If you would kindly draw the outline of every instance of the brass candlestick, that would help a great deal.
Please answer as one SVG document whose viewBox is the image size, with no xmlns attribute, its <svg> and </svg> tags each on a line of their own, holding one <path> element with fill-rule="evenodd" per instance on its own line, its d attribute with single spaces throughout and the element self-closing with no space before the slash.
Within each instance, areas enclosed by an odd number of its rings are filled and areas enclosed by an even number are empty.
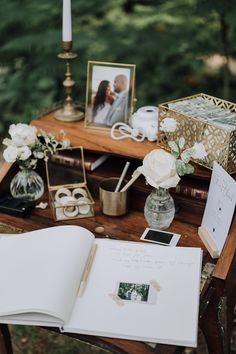
<svg viewBox="0 0 236 354">
<path fill-rule="evenodd" d="M 84 118 L 84 113 L 78 110 L 73 103 L 72 95 L 72 91 L 75 84 L 75 80 L 74 82 L 71 78 L 70 60 L 77 58 L 77 54 L 71 52 L 72 48 L 72 41 L 68 42 L 63 42 L 63 46 L 64 52 L 57 55 L 61 59 L 66 60 L 66 75 L 65 73 L 66 78 L 63 82 L 63 85 L 65 89 L 66 94 L 66 98 L 64 104 L 62 108 L 56 111 L 54 115 L 56 119 L 66 122 L 71 122 L 80 120 Z"/>
</svg>

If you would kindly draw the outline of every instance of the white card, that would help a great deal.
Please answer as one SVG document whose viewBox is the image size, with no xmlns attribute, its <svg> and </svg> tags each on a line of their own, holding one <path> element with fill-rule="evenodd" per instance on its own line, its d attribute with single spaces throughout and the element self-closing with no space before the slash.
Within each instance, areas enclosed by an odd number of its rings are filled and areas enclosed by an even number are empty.
<svg viewBox="0 0 236 354">
<path fill-rule="evenodd" d="M 221 252 L 228 234 L 234 212 L 236 203 L 236 182 L 218 163 L 214 162 L 211 180 L 208 195 L 208 197 L 203 217 L 202 223 L 202 227 L 205 228 L 208 233 L 216 245 L 220 253 Z"/>
<path fill-rule="evenodd" d="M 161 245 L 165 246 L 169 246 L 173 247 L 176 246 L 179 240 L 180 236 L 181 235 L 177 234 L 160 230 L 148 228 L 147 227 L 141 236 L 140 240 L 151 242 Z"/>
</svg>

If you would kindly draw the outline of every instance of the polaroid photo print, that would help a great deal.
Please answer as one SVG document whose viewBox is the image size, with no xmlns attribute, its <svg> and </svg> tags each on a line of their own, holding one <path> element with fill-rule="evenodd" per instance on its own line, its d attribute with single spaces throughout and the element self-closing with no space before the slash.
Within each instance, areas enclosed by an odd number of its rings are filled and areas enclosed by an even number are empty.
<svg viewBox="0 0 236 354">
<path fill-rule="evenodd" d="M 150 283 L 136 283 L 122 282 L 118 282 L 117 285 L 116 291 L 116 295 L 122 300 L 134 303 L 145 304 L 155 304 L 156 302 L 157 296 L 157 292 L 153 285 Z"/>
<path fill-rule="evenodd" d="M 165 246 L 169 246 L 173 247 L 176 246 L 180 237 L 180 235 L 178 234 L 167 232 L 160 230 L 153 229 L 149 228 L 146 228 L 142 235 L 140 239 L 141 240 L 154 243 Z"/>
</svg>

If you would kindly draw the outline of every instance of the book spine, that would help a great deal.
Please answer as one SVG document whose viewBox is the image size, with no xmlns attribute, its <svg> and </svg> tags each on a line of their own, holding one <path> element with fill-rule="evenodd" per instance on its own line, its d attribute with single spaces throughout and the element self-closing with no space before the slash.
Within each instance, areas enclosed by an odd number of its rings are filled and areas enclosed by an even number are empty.
<svg viewBox="0 0 236 354">
<path fill-rule="evenodd" d="M 53 162 L 55 162 L 66 166 L 75 167 L 81 167 L 81 160 L 72 157 L 57 155 L 53 155 L 51 158 Z M 89 171 L 91 171 L 91 163 L 87 161 L 84 161 L 84 165 L 86 170 Z"/>
<path fill-rule="evenodd" d="M 177 194 L 186 196 L 201 200 L 207 200 L 208 192 L 208 191 L 193 187 L 181 185 L 177 185 L 175 188 L 171 189 L 172 192 Z"/>
</svg>

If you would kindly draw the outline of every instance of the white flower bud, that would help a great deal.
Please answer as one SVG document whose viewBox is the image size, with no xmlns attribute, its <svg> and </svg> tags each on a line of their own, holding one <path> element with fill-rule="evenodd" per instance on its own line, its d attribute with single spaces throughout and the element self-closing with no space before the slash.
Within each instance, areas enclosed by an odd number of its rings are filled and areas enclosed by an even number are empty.
<svg viewBox="0 0 236 354">
<path fill-rule="evenodd" d="M 42 159 L 44 158 L 44 153 L 41 151 L 34 151 L 33 156 L 34 154 L 35 158 Z"/>
<path fill-rule="evenodd" d="M 26 160 L 30 157 L 31 153 L 31 151 L 29 147 L 28 146 L 25 146 L 18 148 L 18 156 L 17 156 L 19 160 L 25 161 Z"/>
<path fill-rule="evenodd" d="M 3 144 L 7 146 L 14 145 L 12 142 L 12 140 L 8 138 L 6 138 L 2 141 L 2 145 Z"/>
<path fill-rule="evenodd" d="M 177 127 L 177 123 L 175 119 L 173 118 L 166 118 L 162 120 L 160 124 L 160 130 L 167 133 L 171 133 L 175 132 L 175 131 Z"/>
<path fill-rule="evenodd" d="M 11 163 L 15 162 L 18 154 L 18 148 L 14 146 L 11 145 L 7 147 L 3 152 L 3 156 L 6 161 Z"/>
<path fill-rule="evenodd" d="M 207 156 L 207 153 L 203 144 L 204 143 L 195 143 L 192 149 L 193 149 L 192 158 L 197 159 L 202 159 Z"/>
</svg>

